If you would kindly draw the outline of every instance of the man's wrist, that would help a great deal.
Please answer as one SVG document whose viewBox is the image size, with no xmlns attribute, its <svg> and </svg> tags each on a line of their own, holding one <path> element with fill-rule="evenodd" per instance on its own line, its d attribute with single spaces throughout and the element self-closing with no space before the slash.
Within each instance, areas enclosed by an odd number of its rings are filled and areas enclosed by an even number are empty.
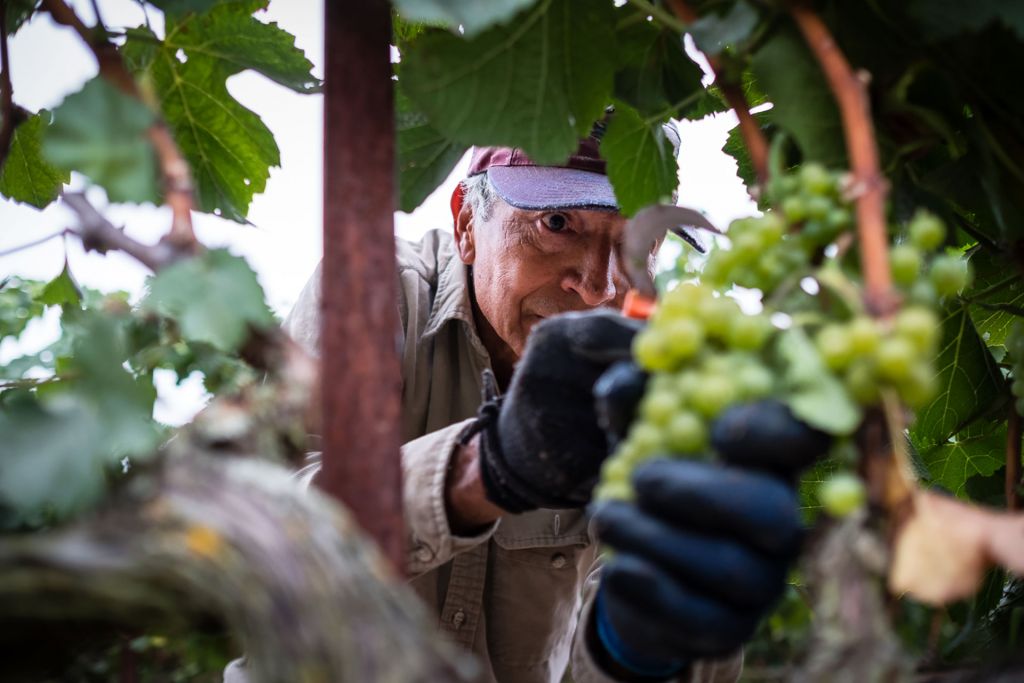
<svg viewBox="0 0 1024 683">
<path fill-rule="evenodd" d="M 505 512 L 487 498 L 480 472 L 479 451 L 480 434 L 478 433 L 466 443 L 457 445 L 450 462 L 445 485 L 445 503 L 450 529 L 454 535 L 465 536 L 476 535 L 485 527 L 499 519 Z"/>
</svg>

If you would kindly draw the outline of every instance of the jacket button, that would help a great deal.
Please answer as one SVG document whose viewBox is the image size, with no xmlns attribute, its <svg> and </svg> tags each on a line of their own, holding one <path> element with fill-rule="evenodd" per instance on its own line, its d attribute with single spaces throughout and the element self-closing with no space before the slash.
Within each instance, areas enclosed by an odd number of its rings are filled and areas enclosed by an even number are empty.
<svg viewBox="0 0 1024 683">
<path fill-rule="evenodd" d="M 430 548 L 424 545 L 421 545 L 416 549 L 415 554 L 416 559 L 421 562 L 426 563 L 433 559 L 434 555 Z"/>
<path fill-rule="evenodd" d="M 551 566 L 556 569 L 560 569 L 564 567 L 567 563 L 567 559 L 565 555 L 561 553 L 555 553 L 551 558 Z"/>
<path fill-rule="evenodd" d="M 455 629 L 459 629 L 463 624 L 465 620 L 465 615 L 464 610 L 460 609 L 452 616 L 452 623 Z"/>
</svg>

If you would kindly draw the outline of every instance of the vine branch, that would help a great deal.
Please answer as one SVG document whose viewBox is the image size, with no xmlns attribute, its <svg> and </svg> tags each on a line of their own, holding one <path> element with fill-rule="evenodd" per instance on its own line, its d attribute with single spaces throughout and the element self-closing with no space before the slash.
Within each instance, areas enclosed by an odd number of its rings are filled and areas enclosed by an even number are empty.
<svg viewBox="0 0 1024 683">
<path fill-rule="evenodd" d="M 751 162 L 760 186 L 764 186 L 768 179 L 768 143 L 756 120 L 752 114 L 741 86 L 721 77 L 722 70 L 720 60 L 715 56 L 707 55 L 708 61 L 720 90 L 727 103 L 735 112 L 739 121 L 740 131 L 749 154 Z M 676 16 L 685 24 L 691 24 L 698 19 L 698 15 L 685 0 L 668 0 L 669 5 Z"/>
<path fill-rule="evenodd" d="M 15 125 L 15 113 L 13 101 L 13 88 L 10 73 L 6 19 L 6 2 L 0 2 L 0 116 L 2 120 L 0 124 L 0 168 L 2 168 L 6 159 L 12 142 Z"/>
<path fill-rule="evenodd" d="M 892 313 L 897 302 L 892 289 L 884 204 L 887 191 L 887 184 L 880 170 L 878 152 L 870 112 L 870 104 L 866 86 L 868 75 L 864 72 L 854 72 L 821 18 L 808 6 L 797 3 L 790 6 L 790 12 L 810 49 L 820 65 L 840 110 L 853 179 L 850 190 L 856 200 L 857 220 L 865 287 L 866 306 L 873 315 L 883 317 Z"/>
<path fill-rule="evenodd" d="M 148 130 L 148 137 L 158 157 L 164 181 L 165 201 L 172 211 L 172 225 L 164 240 L 184 249 L 198 250 L 200 246 L 195 237 L 192 226 L 193 190 L 190 170 L 163 121 L 158 121 Z M 139 89 L 133 76 L 124 63 L 116 46 L 108 40 L 106 32 L 101 27 L 91 28 L 86 25 L 70 6 L 62 0 L 43 0 L 43 5 L 57 23 L 70 27 L 77 33 L 93 53 L 98 63 L 101 76 L 127 94 L 151 106 Z"/>
<path fill-rule="evenodd" d="M 23 244 L 22 244 L 0 251 L 0 258 L 8 256 L 43 244 L 57 237 L 62 237 L 73 231 L 69 229 L 63 229 L 61 230 Z"/>
</svg>

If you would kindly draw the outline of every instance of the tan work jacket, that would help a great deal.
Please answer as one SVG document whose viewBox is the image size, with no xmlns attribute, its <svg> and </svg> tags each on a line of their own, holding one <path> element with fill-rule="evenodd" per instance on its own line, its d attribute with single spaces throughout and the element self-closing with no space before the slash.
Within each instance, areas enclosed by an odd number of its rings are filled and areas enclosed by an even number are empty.
<svg viewBox="0 0 1024 683">
<path fill-rule="evenodd" d="M 485 680 L 503 683 L 558 683 L 569 666 L 575 683 L 612 681 L 595 666 L 582 639 L 584 629 L 579 627 L 597 583 L 597 545 L 592 542 L 585 517 L 580 510 L 542 510 L 507 516 L 477 537 L 453 536 L 445 514 L 444 487 L 449 462 L 455 449 L 457 436 L 474 415 L 481 400 L 481 372 L 490 366 L 489 356 L 475 329 L 467 284 L 467 269 L 455 252 L 451 234 L 432 230 L 418 243 L 396 241 L 403 343 L 401 348 L 404 504 L 410 538 L 407 570 L 414 588 L 437 617 L 437 629 L 448 639 L 477 654 L 485 671 Z M 290 334 L 312 353 L 319 347 L 319 267 L 305 288 L 285 325 Z M 704 683 L 734 682 L 742 661 L 737 657 L 719 662 L 700 662 L 689 680 Z"/>
</svg>

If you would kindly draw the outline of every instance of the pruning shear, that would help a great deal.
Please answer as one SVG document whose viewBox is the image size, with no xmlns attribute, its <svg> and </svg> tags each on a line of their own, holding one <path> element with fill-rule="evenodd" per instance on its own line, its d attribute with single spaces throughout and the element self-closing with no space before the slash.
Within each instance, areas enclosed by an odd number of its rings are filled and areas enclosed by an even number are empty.
<svg viewBox="0 0 1024 683">
<path fill-rule="evenodd" d="M 718 234 L 723 234 L 702 213 L 690 208 L 671 205 L 655 205 L 639 211 L 625 226 L 624 239 L 619 249 L 619 257 L 631 287 L 625 298 L 622 311 L 625 316 L 638 319 L 646 319 L 655 311 L 657 291 L 649 268 L 651 252 L 654 246 L 669 231 L 681 238 L 700 253 L 706 253 L 706 249 L 692 232 L 692 228 L 702 228 Z"/>
</svg>

